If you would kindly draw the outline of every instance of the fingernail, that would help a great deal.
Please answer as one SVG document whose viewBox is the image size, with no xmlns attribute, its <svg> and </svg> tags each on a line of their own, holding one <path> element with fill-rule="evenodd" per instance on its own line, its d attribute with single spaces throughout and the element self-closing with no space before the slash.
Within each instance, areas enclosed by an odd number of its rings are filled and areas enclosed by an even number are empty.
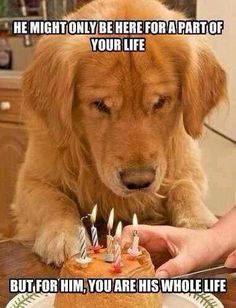
<svg viewBox="0 0 236 308">
<path fill-rule="evenodd" d="M 225 264 L 226 267 L 231 268 L 236 268 L 236 256 L 229 256 L 226 261 Z"/>
<path fill-rule="evenodd" d="M 155 276 L 158 278 L 168 278 L 169 276 L 167 272 L 163 270 L 159 270 L 161 271 L 157 271 Z"/>
</svg>

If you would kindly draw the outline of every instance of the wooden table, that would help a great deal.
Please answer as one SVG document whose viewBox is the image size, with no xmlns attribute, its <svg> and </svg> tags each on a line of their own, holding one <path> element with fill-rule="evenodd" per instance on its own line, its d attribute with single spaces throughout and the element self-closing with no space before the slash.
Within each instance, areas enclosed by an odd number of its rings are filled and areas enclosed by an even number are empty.
<svg viewBox="0 0 236 308">
<path fill-rule="evenodd" d="M 40 278 L 45 277 L 50 278 L 50 277 L 54 278 L 59 276 L 59 269 L 55 268 L 55 267 L 43 264 L 36 255 L 31 252 L 30 249 L 25 247 L 19 243 L 15 242 L 12 240 L 5 241 L 0 241 L 0 308 L 5 307 L 9 300 L 15 296 L 15 294 L 10 294 L 8 290 L 8 278 L 21 278 L 25 277 L 30 278 Z M 215 294 L 222 302 L 226 308 L 236 308 L 236 277 L 231 275 L 226 275 L 228 282 L 228 290 L 226 294 Z"/>
</svg>

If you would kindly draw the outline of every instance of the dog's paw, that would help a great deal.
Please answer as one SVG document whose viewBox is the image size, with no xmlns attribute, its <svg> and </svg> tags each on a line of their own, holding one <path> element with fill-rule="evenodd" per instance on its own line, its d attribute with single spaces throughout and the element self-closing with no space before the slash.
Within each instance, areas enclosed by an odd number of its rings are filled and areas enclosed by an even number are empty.
<svg viewBox="0 0 236 308">
<path fill-rule="evenodd" d="M 185 217 L 179 220 L 177 227 L 182 227 L 190 229 L 207 229 L 211 227 L 217 222 L 217 218 L 213 215 L 208 215 L 210 216 L 196 217 L 198 216 Z"/>
<path fill-rule="evenodd" d="M 57 228 L 54 227 L 50 228 L 48 226 L 44 227 L 36 239 L 33 247 L 33 251 L 41 257 L 43 261 L 48 264 L 53 264 L 57 266 L 61 266 L 65 259 L 69 257 L 78 253 L 79 251 L 79 238 L 78 236 L 79 226 L 77 226 L 72 229 L 66 229 L 61 226 Z M 89 239 L 86 240 L 89 242 Z"/>
</svg>

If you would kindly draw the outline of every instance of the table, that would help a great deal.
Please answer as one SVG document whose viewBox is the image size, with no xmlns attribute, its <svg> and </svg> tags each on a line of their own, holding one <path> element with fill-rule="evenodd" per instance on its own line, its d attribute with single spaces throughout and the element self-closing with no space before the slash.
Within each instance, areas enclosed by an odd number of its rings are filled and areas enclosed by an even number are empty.
<svg viewBox="0 0 236 308">
<path fill-rule="evenodd" d="M 52 266 L 47 265 L 41 262 L 37 256 L 31 252 L 30 248 L 26 247 L 19 243 L 13 240 L 5 240 L 0 242 L 0 308 L 5 307 L 9 300 L 15 296 L 15 294 L 10 294 L 8 290 L 8 278 L 20 278 L 24 277 L 31 278 L 29 277 L 40 278 L 46 277 L 49 278 L 57 278 L 59 275 L 59 269 Z M 228 289 L 227 293 L 223 294 L 215 294 L 222 302 L 225 308 L 236 308 L 236 276 L 232 275 L 226 275 L 228 283 Z"/>
</svg>

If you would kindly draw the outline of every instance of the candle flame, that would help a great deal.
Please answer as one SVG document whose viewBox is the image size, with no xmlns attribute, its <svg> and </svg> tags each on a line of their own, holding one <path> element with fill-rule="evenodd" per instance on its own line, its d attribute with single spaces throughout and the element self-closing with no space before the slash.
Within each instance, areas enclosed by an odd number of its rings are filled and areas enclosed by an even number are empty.
<svg viewBox="0 0 236 308">
<path fill-rule="evenodd" d="M 110 213 L 107 225 L 108 230 L 111 230 L 113 228 L 114 216 L 114 209 L 113 207 Z"/>
<path fill-rule="evenodd" d="M 122 222 L 120 221 L 117 226 L 115 235 L 116 237 L 120 237 L 122 232 Z"/>
<path fill-rule="evenodd" d="M 90 218 L 91 218 L 92 224 L 94 224 L 96 220 L 97 212 L 97 203 L 93 208 Z"/>
<path fill-rule="evenodd" d="M 133 226 L 134 228 L 138 226 L 138 221 L 137 216 L 135 213 L 133 216 Z"/>
</svg>

